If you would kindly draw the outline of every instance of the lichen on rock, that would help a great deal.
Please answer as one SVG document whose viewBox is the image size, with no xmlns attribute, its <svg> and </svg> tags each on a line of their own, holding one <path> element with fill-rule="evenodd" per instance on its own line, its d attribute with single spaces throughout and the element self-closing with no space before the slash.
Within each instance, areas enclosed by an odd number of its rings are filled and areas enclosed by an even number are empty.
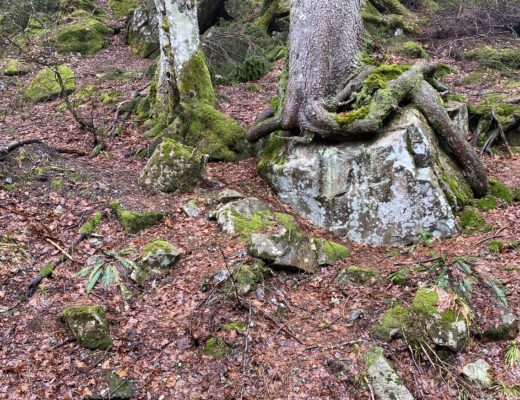
<svg viewBox="0 0 520 400">
<path fill-rule="evenodd" d="M 180 253 L 172 244 L 165 240 L 153 240 L 145 245 L 142 257 L 136 269 L 132 270 L 131 277 L 136 283 L 143 284 L 150 273 L 161 273 L 168 270 L 172 266 L 174 265 L 178 258 Z"/>
<path fill-rule="evenodd" d="M 99 306 L 75 306 L 66 308 L 58 315 L 64 320 L 74 336 L 83 347 L 94 350 L 99 349 L 108 350 L 112 345 L 112 341 L 109 334 L 108 326 L 103 309 Z"/>
</svg>

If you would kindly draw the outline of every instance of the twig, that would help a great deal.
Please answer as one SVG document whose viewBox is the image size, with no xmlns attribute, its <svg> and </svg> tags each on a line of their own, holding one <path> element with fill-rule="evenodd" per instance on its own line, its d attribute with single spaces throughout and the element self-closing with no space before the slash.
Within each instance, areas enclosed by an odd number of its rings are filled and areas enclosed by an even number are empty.
<svg viewBox="0 0 520 400">
<path fill-rule="evenodd" d="M 23 301 L 23 299 L 19 301 L 18 301 L 15 305 L 7 309 L 1 310 L 0 309 L 0 314 L 9 312 L 10 311 L 18 307 Z"/>
<path fill-rule="evenodd" d="M 249 334 L 252 323 L 252 306 L 250 303 L 249 308 L 248 323 L 247 328 L 245 334 L 245 342 L 243 358 L 243 369 L 245 370 L 247 367 L 248 360 L 249 338 Z"/>
<path fill-rule="evenodd" d="M 508 226 L 507 226 L 500 228 L 498 231 L 491 236 L 485 238 L 481 240 L 475 244 L 477 246 L 489 240 L 496 238 L 501 237 L 500 233 L 504 230 L 508 228 Z"/>
<path fill-rule="evenodd" d="M 375 400 L 375 399 L 372 387 L 369 382 L 367 378 L 365 377 L 362 378 L 365 380 L 365 381 L 370 391 L 371 399 L 371 400 Z"/>
<path fill-rule="evenodd" d="M 64 256 L 68 258 L 69 260 L 74 261 L 74 260 L 71 255 L 56 243 L 49 238 L 45 238 L 46 241 L 52 245 L 61 252 Z"/>
<path fill-rule="evenodd" d="M 414 261 L 406 261 L 395 263 L 393 264 L 396 265 L 405 265 L 422 264 L 424 263 L 436 261 L 443 258 L 440 256 L 436 257 L 434 257 L 426 259 Z"/>
</svg>

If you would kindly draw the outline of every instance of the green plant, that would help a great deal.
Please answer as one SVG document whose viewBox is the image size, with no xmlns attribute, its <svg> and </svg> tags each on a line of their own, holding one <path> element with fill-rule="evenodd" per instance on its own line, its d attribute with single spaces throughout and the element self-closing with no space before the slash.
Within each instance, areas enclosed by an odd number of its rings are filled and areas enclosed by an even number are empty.
<svg viewBox="0 0 520 400">
<path fill-rule="evenodd" d="M 108 289 L 109 287 L 114 285 L 118 287 L 124 302 L 130 297 L 130 292 L 124 283 L 121 277 L 122 268 L 131 271 L 137 267 L 133 261 L 124 257 L 117 253 L 112 251 L 104 251 L 104 256 L 95 256 L 95 261 L 90 265 L 80 270 L 76 275 L 87 278 L 86 292 L 90 293 L 99 281 L 101 283 L 104 289 Z M 115 263 L 110 262 L 110 260 L 115 260 Z"/>
<path fill-rule="evenodd" d="M 420 242 L 429 247 L 432 247 L 433 245 L 432 241 L 433 237 L 433 234 L 430 232 L 425 231 L 421 231 L 419 232 L 418 233 L 418 238 L 420 241 Z"/>
<path fill-rule="evenodd" d="M 499 399 L 510 400 L 518 400 L 520 397 L 520 385 L 516 385 L 510 386 L 501 381 L 497 381 L 495 387 L 494 385 L 494 390 L 497 395 Z"/>
<path fill-rule="evenodd" d="M 515 367 L 516 366 L 520 366 L 520 349 L 519 345 L 518 340 L 513 340 L 508 346 L 505 353 L 504 362 L 507 369 L 511 369 Z"/>
</svg>

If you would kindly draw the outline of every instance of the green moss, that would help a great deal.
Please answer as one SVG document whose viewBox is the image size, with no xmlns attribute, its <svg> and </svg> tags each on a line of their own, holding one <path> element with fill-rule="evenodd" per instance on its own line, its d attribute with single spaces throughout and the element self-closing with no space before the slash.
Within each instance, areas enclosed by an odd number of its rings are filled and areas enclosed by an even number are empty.
<svg viewBox="0 0 520 400">
<path fill-rule="evenodd" d="M 52 42 L 57 51 L 62 54 L 75 53 L 79 53 L 84 56 L 93 54 L 106 46 L 106 35 L 112 34 L 113 30 L 104 23 L 85 12 L 75 12 L 74 16 L 64 21 L 66 24 L 60 24 L 59 28 Z"/>
<path fill-rule="evenodd" d="M 165 240 L 154 240 L 146 244 L 143 250 L 143 256 L 145 256 L 149 254 L 153 254 L 161 252 L 168 254 L 174 253 L 175 249 L 172 244 Z"/>
<path fill-rule="evenodd" d="M 403 285 L 406 281 L 411 272 L 409 268 L 403 268 L 389 275 L 388 278 L 392 284 L 397 285 Z"/>
<path fill-rule="evenodd" d="M 373 335 L 380 340 L 389 341 L 397 334 L 407 329 L 410 324 L 410 312 L 406 308 L 399 304 L 396 304 L 387 309 L 373 329 Z"/>
<path fill-rule="evenodd" d="M 247 328 L 247 322 L 243 321 L 230 321 L 232 322 L 225 323 L 221 325 L 219 329 L 222 331 L 237 331 L 235 332 L 241 333 L 245 332 Z"/>
<path fill-rule="evenodd" d="M 51 187 L 55 189 L 57 189 L 63 186 L 63 180 L 58 178 L 51 180 Z"/>
<path fill-rule="evenodd" d="M 498 180 L 494 178 L 490 178 L 492 179 L 489 179 L 490 190 L 490 194 L 502 200 L 508 204 L 511 204 L 513 200 L 513 197 L 510 189 Z"/>
<path fill-rule="evenodd" d="M 39 271 L 39 276 L 43 278 L 47 278 L 51 276 L 54 271 L 57 267 L 57 266 L 54 262 L 50 262 L 52 263 L 49 263 Z"/>
<path fill-rule="evenodd" d="M 165 212 L 142 212 L 130 211 L 123 209 L 119 202 L 112 202 L 110 205 L 111 210 L 116 213 L 121 224 L 126 231 L 132 233 L 136 233 L 142 230 L 152 226 L 158 222 L 165 216 Z"/>
<path fill-rule="evenodd" d="M 271 107 L 274 113 L 276 114 L 278 112 L 279 104 L 279 98 L 280 97 L 276 96 L 272 98 L 271 103 Z"/>
<path fill-rule="evenodd" d="M 411 41 L 406 41 L 408 42 L 403 43 L 401 47 L 399 48 L 398 52 L 403 55 L 413 58 L 419 59 L 423 59 L 427 58 L 427 54 L 423 48 L 419 43 Z"/>
<path fill-rule="evenodd" d="M 245 141 L 246 136 L 244 128 L 239 125 L 236 121 L 217 110 L 210 104 L 199 102 L 185 106 L 186 115 L 184 119 L 187 123 L 185 129 L 181 129 L 182 141 L 186 144 L 195 147 L 203 153 L 208 154 L 211 160 L 230 161 L 236 160 L 238 155 L 245 157 L 250 153 Z"/>
<path fill-rule="evenodd" d="M 95 4 L 90 0 L 60 0 L 60 9 L 63 13 L 68 14 L 72 13 L 75 11 L 82 10 L 86 11 L 91 14 L 98 16 L 104 15 L 103 10 L 99 6 Z"/>
<path fill-rule="evenodd" d="M 75 337 L 85 348 L 92 349 L 101 349 L 108 350 L 112 345 L 112 341 L 108 333 L 108 326 L 103 309 L 98 306 L 76 306 L 65 308 L 59 315 L 67 324 Z"/>
<path fill-rule="evenodd" d="M 108 0 L 108 4 L 117 18 L 125 17 L 129 15 L 135 8 L 138 0 Z"/>
<path fill-rule="evenodd" d="M 239 233 L 242 240 L 248 240 L 252 233 L 259 233 L 274 225 L 275 221 L 272 211 L 258 211 L 260 212 L 253 213 L 250 219 L 236 212 L 232 213 L 234 224 L 234 228 L 235 232 Z"/>
<path fill-rule="evenodd" d="M 211 77 L 206 62 L 205 58 L 202 52 L 199 52 L 193 55 L 183 68 L 179 75 L 179 90 L 182 102 L 201 102 L 212 106 L 216 104 L 216 96 L 211 81 Z"/>
<path fill-rule="evenodd" d="M 349 112 L 337 114 L 336 119 L 337 122 L 341 125 L 348 124 L 353 122 L 356 120 L 365 118 L 368 115 L 369 111 L 369 107 L 367 106 L 363 106 L 361 107 L 353 110 Z"/>
<path fill-rule="evenodd" d="M 340 244 L 330 241 L 322 239 L 314 239 L 317 245 L 318 251 L 323 251 L 329 263 L 330 262 L 336 262 L 348 258 L 350 251 L 348 248 Z"/>
<path fill-rule="evenodd" d="M 257 261 L 251 265 L 243 264 L 233 269 L 233 277 L 237 291 L 241 295 L 254 291 L 257 285 L 263 282 L 265 271 L 265 264 L 261 261 Z M 235 295 L 235 289 L 231 283 L 226 285 L 224 289 L 228 294 Z"/>
<path fill-rule="evenodd" d="M 465 209 L 457 214 L 459 218 L 460 224 L 462 228 L 465 233 L 472 233 L 479 230 L 487 232 L 491 229 L 486 223 L 485 219 L 479 214 L 477 210 L 471 207 L 465 207 Z"/>
<path fill-rule="evenodd" d="M 512 190 L 512 194 L 511 192 L 514 201 L 520 201 L 520 188 L 516 188 Z"/>
<path fill-rule="evenodd" d="M 267 139 L 262 151 L 262 155 L 257 165 L 257 171 L 261 174 L 266 174 L 268 170 L 270 165 L 278 163 L 279 164 L 284 163 L 284 159 L 280 155 L 280 151 L 282 148 L 284 142 L 276 133 L 272 133 Z"/>
<path fill-rule="evenodd" d="M 489 195 L 485 197 L 480 199 L 474 199 L 472 202 L 477 208 L 483 211 L 488 211 L 496 208 L 497 206 L 497 201 L 496 197 L 492 195 Z"/>
<path fill-rule="evenodd" d="M 520 68 L 520 50 L 517 48 L 509 48 L 497 49 L 487 46 L 479 46 L 465 53 L 466 58 L 475 60 L 482 66 L 495 69 L 502 71 L 512 71 Z"/>
<path fill-rule="evenodd" d="M 503 125 L 509 123 L 515 115 L 520 114 L 520 104 L 513 104 L 503 101 L 507 100 L 508 96 L 503 94 L 485 94 L 482 98 L 479 104 L 475 105 L 473 104 L 469 104 L 469 109 L 470 113 L 485 119 L 489 120 L 493 109 L 497 118 Z M 489 77 L 486 77 L 487 81 L 489 81 Z M 490 127 L 488 122 L 486 127 Z M 478 142 L 479 145 L 484 143 Z"/>
<path fill-rule="evenodd" d="M 117 374 L 113 372 L 109 372 L 105 377 L 109 392 L 109 397 L 113 399 L 131 399 L 135 397 L 137 389 L 137 384 L 132 379 L 126 378 L 120 378 Z"/>
<path fill-rule="evenodd" d="M 102 218 L 102 214 L 100 212 L 96 212 L 79 228 L 79 233 L 82 235 L 90 236 L 91 235 L 95 232 L 98 227 L 100 223 Z"/>
<path fill-rule="evenodd" d="M 117 99 L 121 97 L 122 93 L 118 91 L 114 92 L 110 92 L 102 93 L 100 97 L 101 102 L 106 105 L 109 104 L 114 103 L 118 100 Z"/>
<path fill-rule="evenodd" d="M 379 359 L 384 358 L 384 352 L 382 348 L 377 346 L 371 346 L 368 351 L 364 352 L 363 354 L 363 358 L 365 362 L 367 368 L 369 368 L 376 363 Z"/>
<path fill-rule="evenodd" d="M 56 97 L 61 94 L 61 88 L 53 70 L 49 68 L 40 70 L 24 91 L 24 96 L 29 100 L 33 102 L 45 101 Z M 63 66 L 59 66 L 58 71 L 62 78 L 66 92 L 70 93 L 74 91 L 76 87 L 73 71 L 69 67 Z"/>
<path fill-rule="evenodd" d="M 498 240 L 490 240 L 492 241 L 488 242 L 487 248 L 490 252 L 499 254 L 504 247 L 504 243 L 502 241 Z"/>
<path fill-rule="evenodd" d="M 343 268 L 334 281 L 341 286 L 346 286 L 349 282 L 353 282 L 357 283 L 362 284 L 369 282 L 376 274 L 374 270 L 363 268 L 353 265 Z"/>
<path fill-rule="evenodd" d="M 18 60 L 14 59 L 8 59 L 5 68 L 3 72 L 4 74 L 9 76 L 22 75 L 29 73 L 31 71 L 30 67 L 22 63 Z"/>
<path fill-rule="evenodd" d="M 221 338 L 217 337 L 212 337 L 206 341 L 204 346 L 203 353 L 208 356 L 215 358 L 222 358 L 226 357 L 229 352 L 229 347 Z"/>
<path fill-rule="evenodd" d="M 432 288 L 419 288 L 417 291 L 412 303 L 411 307 L 415 312 L 430 316 L 434 315 L 438 313 L 438 308 L 439 296 L 436 290 Z"/>
</svg>

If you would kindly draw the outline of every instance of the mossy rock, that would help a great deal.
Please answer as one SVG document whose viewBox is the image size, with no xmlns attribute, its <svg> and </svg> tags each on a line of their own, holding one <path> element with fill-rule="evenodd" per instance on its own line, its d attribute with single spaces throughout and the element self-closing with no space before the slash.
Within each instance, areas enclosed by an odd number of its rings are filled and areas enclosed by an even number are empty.
<svg viewBox="0 0 520 400">
<path fill-rule="evenodd" d="M 30 72 L 31 72 L 31 68 L 27 65 L 23 63 L 16 59 L 8 59 L 5 67 L 3 73 L 8 76 L 13 76 L 24 75 Z"/>
<path fill-rule="evenodd" d="M 417 59 L 423 59 L 427 58 L 427 54 L 423 48 L 419 43 L 411 41 L 406 41 L 408 42 L 403 43 L 398 50 L 398 53 L 403 55 L 409 57 Z"/>
<path fill-rule="evenodd" d="M 219 330 L 224 331 L 235 331 L 238 333 L 243 333 L 247 330 L 248 323 L 244 321 L 231 321 L 226 323 L 225 323 L 220 326 Z"/>
<path fill-rule="evenodd" d="M 107 350 L 112 346 L 112 341 L 109 334 L 108 326 L 103 309 L 98 306 L 74 306 L 65 308 L 59 315 L 66 323 L 74 336 L 83 347 L 94 350 L 98 349 Z"/>
<path fill-rule="evenodd" d="M 342 260 L 348 258 L 350 251 L 348 248 L 340 244 L 325 239 L 315 238 L 314 242 L 316 246 L 318 254 L 318 265 L 330 265 Z"/>
<path fill-rule="evenodd" d="M 155 150 L 140 174 L 139 181 L 140 184 L 150 186 L 162 192 L 189 192 L 198 187 L 203 182 L 203 176 L 207 161 L 207 156 L 197 149 L 186 146 L 172 139 L 165 139 Z"/>
<path fill-rule="evenodd" d="M 230 282 L 226 283 L 223 287 L 222 291 L 229 295 L 236 295 L 235 288 L 239 295 L 243 295 L 255 291 L 257 286 L 264 281 L 264 276 L 266 271 L 264 262 L 256 258 L 252 265 L 244 264 L 239 265 L 233 268 L 232 276 L 235 283 Z"/>
<path fill-rule="evenodd" d="M 98 19 L 93 17 L 84 11 L 78 11 L 66 18 L 60 25 L 51 42 L 58 52 L 62 54 L 78 53 L 84 56 L 94 54 L 106 46 L 106 36 L 113 33 L 112 29 Z"/>
<path fill-rule="evenodd" d="M 497 206 L 497 198 L 492 195 L 488 195 L 484 197 L 479 199 L 475 199 L 471 202 L 480 210 L 483 211 L 487 211 L 495 209 Z"/>
<path fill-rule="evenodd" d="M 351 265 L 342 269 L 334 281 L 341 286 L 347 286 L 351 282 L 362 284 L 368 283 L 370 281 L 376 276 L 376 272 L 374 270 L 360 267 L 355 265 Z"/>
<path fill-rule="evenodd" d="M 505 185 L 495 178 L 489 179 L 490 190 L 490 194 L 503 201 L 508 204 L 511 204 L 513 200 L 513 196 L 510 189 Z"/>
<path fill-rule="evenodd" d="M 520 50 L 517 48 L 506 48 L 498 49 L 488 46 L 480 46 L 466 52 L 465 57 L 472 60 L 476 60 L 480 65 L 489 68 L 496 69 L 502 71 L 512 71 L 520 68 Z"/>
<path fill-rule="evenodd" d="M 121 400 L 134 398 L 136 396 L 137 386 L 136 382 L 132 379 L 119 377 L 115 372 L 112 371 L 106 374 L 105 378 L 108 388 L 108 392 L 103 398 L 117 399 Z"/>
<path fill-rule="evenodd" d="M 396 336 L 400 335 L 402 331 L 406 332 L 409 327 L 411 319 L 411 314 L 408 309 L 399 304 L 395 304 L 386 310 L 378 322 L 373 328 L 373 336 L 381 340 L 389 341 Z"/>
<path fill-rule="evenodd" d="M 103 16 L 104 14 L 103 9 L 90 0 L 60 0 L 59 7 L 61 12 L 66 14 L 70 14 L 76 11 L 81 10 L 85 11 L 93 15 L 98 16 Z"/>
<path fill-rule="evenodd" d="M 108 0 L 108 4 L 117 18 L 125 17 L 132 13 L 135 8 L 137 4 L 137 0 Z"/>
<path fill-rule="evenodd" d="M 165 240 L 153 240 L 145 245 L 142 258 L 137 268 L 132 271 L 131 278 L 136 282 L 142 285 L 150 273 L 161 273 L 168 270 L 172 266 L 175 264 L 179 256 L 179 251 L 172 244 Z"/>
<path fill-rule="evenodd" d="M 132 233 L 136 233 L 144 229 L 146 229 L 154 225 L 160 221 L 166 214 L 163 212 L 145 212 L 129 211 L 124 209 L 119 202 L 112 202 L 110 205 L 111 210 L 116 213 L 119 220 L 125 231 Z"/>
<path fill-rule="evenodd" d="M 230 350 L 229 346 L 222 339 L 218 337 L 212 337 L 205 342 L 203 350 L 204 355 L 209 356 L 215 358 L 224 358 L 229 354 Z"/>
<path fill-rule="evenodd" d="M 24 92 L 24 96 L 29 100 L 33 102 L 38 102 L 53 99 L 61 94 L 61 88 L 54 71 L 49 68 L 45 68 L 40 70 L 27 87 Z M 73 70 L 65 66 L 59 66 L 58 71 L 62 78 L 66 94 L 67 93 L 72 93 L 76 87 Z"/>
</svg>

